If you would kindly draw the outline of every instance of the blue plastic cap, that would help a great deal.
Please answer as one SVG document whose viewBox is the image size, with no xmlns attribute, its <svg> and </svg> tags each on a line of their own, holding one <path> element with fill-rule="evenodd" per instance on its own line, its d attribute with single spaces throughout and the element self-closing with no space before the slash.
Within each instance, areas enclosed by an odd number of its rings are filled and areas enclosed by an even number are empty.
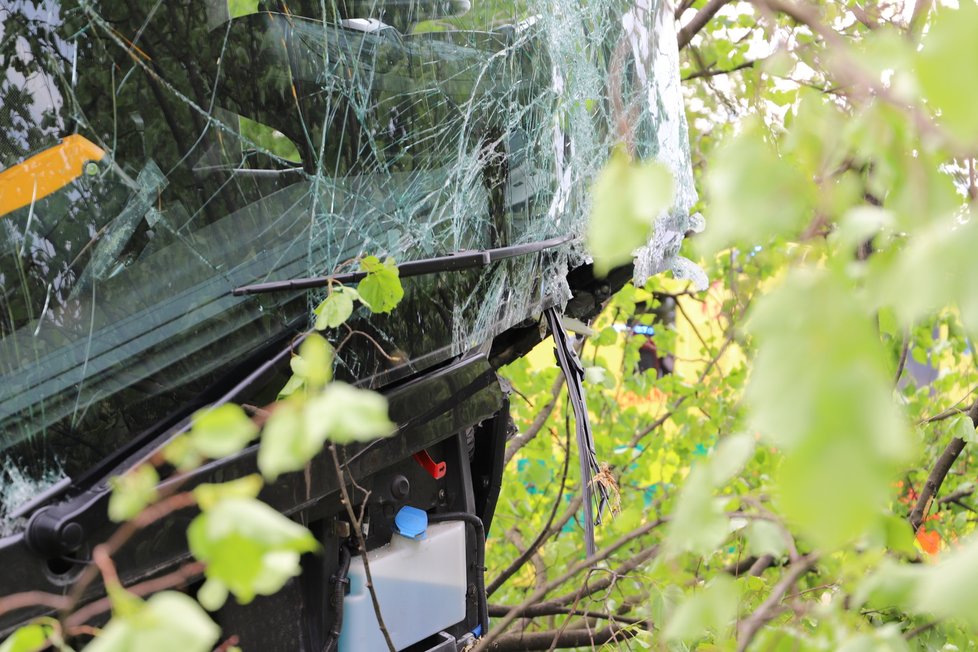
<svg viewBox="0 0 978 652">
<path fill-rule="evenodd" d="M 394 520 L 397 533 L 407 538 L 418 540 L 426 538 L 426 531 L 428 523 L 428 517 L 426 512 L 420 509 L 408 506 L 405 506 L 398 511 Z"/>
</svg>

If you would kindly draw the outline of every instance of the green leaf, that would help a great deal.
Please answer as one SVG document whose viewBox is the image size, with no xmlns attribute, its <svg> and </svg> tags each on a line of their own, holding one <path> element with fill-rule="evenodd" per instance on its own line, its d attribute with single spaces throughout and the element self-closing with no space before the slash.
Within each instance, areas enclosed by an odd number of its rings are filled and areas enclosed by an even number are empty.
<svg viewBox="0 0 978 652">
<path fill-rule="evenodd" d="M 258 467 L 265 479 L 272 483 L 282 473 L 302 469 L 308 461 L 318 452 L 319 448 L 311 450 L 307 446 L 304 432 L 303 415 L 301 403 L 287 402 L 278 406 L 269 417 L 263 429 L 257 460 Z"/>
<path fill-rule="evenodd" d="M 190 439 L 197 452 L 206 457 L 218 459 L 240 451 L 258 435 L 258 428 L 240 406 L 228 402 L 219 406 L 198 411 L 191 418 L 192 425 L 189 434 Z"/>
<path fill-rule="evenodd" d="M 110 485 L 112 489 L 108 509 L 110 519 L 116 522 L 126 521 L 135 517 L 147 506 L 156 501 L 158 497 L 157 486 L 159 482 L 159 477 L 155 468 L 149 464 L 143 464 L 129 471 L 121 476 L 116 476 L 110 479 Z"/>
<path fill-rule="evenodd" d="M 263 482 L 261 476 L 257 474 L 251 474 L 238 479 L 222 483 L 204 483 L 194 487 L 193 494 L 198 506 L 203 510 L 209 510 L 221 500 L 231 498 L 257 498 L 263 486 Z"/>
<path fill-rule="evenodd" d="M 877 294 L 893 307 L 895 314 L 904 326 L 908 326 L 946 306 L 956 303 L 960 306 L 962 319 L 968 328 L 978 328 L 978 257 L 973 255 L 978 245 L 978 223 L 968 215 L 964 224 L 959 217 L 951 216 L 933 223 L 914 234 L 907 247 L 898 254 L 888 273 L 879 277 Z"/>
<path fill-rule="evenodd" d="M 334 355 L 331 345 L 319 333 L 313 333 L 306 337 L 299 348 L 299 355 L 293 357 L 289 363 L 294 374 L 302 379 L 304 387 L 310 392 L 319 391 L 332 377 L 332 370 Z"/>
<path fill-rule="evenodd" d="M 308 530 L 256 499 L 230 497 L 220 501 L 194 519 L 187 532 L 190 549 L 195 558 L 207 564 L 205 573 L 208 582 L 216 583 L 205 592 L 208 603 L 217 604 L 223 586 L 243 604 L 250 602 L 257 595 L 269 595 L 279 590 L 288 580 L 301 572 L 299 561 L 301 554 L 318 550 L 320 546 Z"/>
<path fill-rule="evenodd" d="M 82 652 L 171 652 L 176 649 L 182 652 L 209 652 L 220 638 L 220 628 L 212 621 L 195 600 L 181 593 L 168 591 L 153 595 L 137 612 L 125 617 L 114 616 L 100 634 L 84 648 Z"/>
<path fill-rule="evenodd" d="M 667 539 L 668 548 L 673 552 L 688 551 L 701 555 L 707 555 L 713 552 L 727 537 L 730 531 L 729 523 L 713 496 L 713 485 L 709 470 L 705 467 L 696 467 L 690 473 L 683 487 L 672 516 Z"/>
<path fill-rule="evenodd" d="M 858 607 L 866 606 L 875 609 L 905 608 L 911 605 L 920 588 L 923 569 L 916 565 L 901 564 L 887 558 L 877 570 L 859 584 L 853 596 L 853 602 Z"/>
<path fill-rule="evenodd" d="M 942 556 L 938 564 L 928 568 L 924 571 L 917 590 L 914 594 L 915 605 L 919 612 L 931 614 L 940 618 L 957 618 L 966 622 L 970 627 L 978 629 L 978 610 L 974 609 L 978 601 L 978 539 L 973 537 L 957 549 Z"/>
<path fill-rule="evenodd" d="M 594 259 L 594 271 L 597 276 L 604 276 L 613 268 L 630 262 L 633 250 L 645 245 L 651 235 L 654 222 L 660 213 L 672 205 L 674 198 L 674 185 L 671 173 L 666 167 L 656 162 L 634 163 L 623 149 L 616 149 L 595 182 L 592 193 L 592 206 L 587 228 L 587 246 Z"/>
<path fill-rule="evenodd" d="M 747 434 L 737 434 L 722 439 L 711 455 L 710 462 L 714 482 L 716 486 L 722 486 L 736 476 L 752 457 L 754 452 L 754 438 Z"/>
<path fill-rule="evenodd" d="M 787 551 L 786 543 L 778 524 L 766 520 L 755 519 L 748 526 L 746 533 L 749 551 L 751 555 L 758 557 L 769 554 L 777 558 L 782 557 Z"/>
<path fill-rule="evenodd" d="M 750 320 L 759 346 L 746 396 L 751 409 L 751 423 L 767 442 L 782 448 L 786 456 L 776 476 L 777 500 L 785 515 L 821 548 L 832 549 L 861 536 L 878 521 L 891 494 L 891 483 L 916 446 L 891 399 L 891 382 L 886 355 L 872 325 L 872 317 L 850 287 L 830 270 L 798 270 L 759 302 Z"/>
<path fill-rule="evenodd" d="M 352 314 L 354 306 L 352 295 L 341 290 L 331 292 L 313 311 L 316 316 L 315 330 L 323 330 L 327 328 L 335 328 L 347 321 Z"/>
<path fill-rule="evenodd" d="M 978 143 L 978 123 L 974 116 L 975 98 L 973 89 L 978 88 L 978 68 L 974 64 L 978 59 L 978 39 L 974 38 L 978 30 L 978 9 L 972 1 L 960 2 L 957 11 L 943 6 L 939 8 L 923 40 L 916 64 L 918 81 L 928 105 L 940 113 L 938 121 L 964 149 L 973 149 Z"/>
<path fill-rule="evenodd" d="M 764 125 L 758 120 L 752 119 L 743 124 L 743 129 L 718 149 L 705 179 L 706 190 L 710 200 L 710 228 L 696 238 L 696 247 L 708 255 L 730 245 L 752 246 L 766 242 L 775 236 L 793 234 L 813 218 L 816 201 L 815 186 L 802 167 L 782 158 L 767 137 Z"/>
<path fill-rule="evenodd" d="M 356 441 L 366 441 L 392 435 L 397 427 L 388 417 L 388 405 L 386 399 L 378 393 L 353 387 L 341 382 L 333 382 L 317 395 L 303 401 L 280 405 L 270 416 L 263 432 L 258 457 L 259 468 L 267 480 L 272 481 L 281 473 L 303 469 L 308 461 L 322 450 L 326 441 L 344 444 Z"/>
<path fill-rule="evenodd" d="M 197 593 L 197 599 L 202 606 L 209 611 L 215 611 L 221 608 L 226 602 L 229 592 L 227 586 L 222 582 L 218 580 L 206 580 Z"/>
<path fill-rule="evenodd" d="M 197 468 L 204 461 L 204 457 L 197 451 L 189 435 L 185 434 L 180 434 L 168 443 L 163 450 L 163 455 L 166 462 L 174 466 L 180 471 L 184 472 Z"/>
<path fill-rule="evenodd" d="M 38 623 L 34 623 L 23 626 L 13 632 L 0 646 L 0 652 L 35 652 L 45 648 L 46 642 L 53 629 L 50 625 Z"/>
<path fill-rule="evenodd" d="M 978 435 L 974 424 L 969 416 L 962 414 L 952 418 L 947 428 L 948 433 L 953 437 L 959 438 L 968 443 L 974 443 L 978 442 Z"/>
<path fill-rule="evenodd" d="M 344 444 L 356 441 L 367 441 L 392 435 L 397 428 L 388 416 L 388 404 L 386 398 L 376 392 L 356 388 L 343 382 L 333 382 L 320 395 L 309 400 L 304 411 L 305 433 L 309 446 L 320 449 L 327 440 L 340 444 Z"/>
<path fill-rule="evenodd" d="M 728 576 L 722 574 L 715 577 L 708 585 L 681 604 L 666 624 L 663 634 L 667 641 L 694 641 L 704 637 L 711 631 L 721 638 L 731 626 L 736 615 L 739 596 L 739 591 L 735 581 Z"/>
<path fill-rule="evenodd" d="M 373 256 L 367 256 L 360 261 L 361 269 L 367 273 L 366 277 L 359 282 L 358 289 L 360 300 L 374 313 L 387 313 L 392 311 L 403 297 L 404 293 L 399 276 L 399 271 L 393 258 L 388 257 L 383 263 L 377 258 Z"/>
<path fill-rule="evenodd" d="M 229 15 L 231 18 L 235 18 L 259 12 L 258 11 L 258 0 L 227 0 Z"/>
</svg>

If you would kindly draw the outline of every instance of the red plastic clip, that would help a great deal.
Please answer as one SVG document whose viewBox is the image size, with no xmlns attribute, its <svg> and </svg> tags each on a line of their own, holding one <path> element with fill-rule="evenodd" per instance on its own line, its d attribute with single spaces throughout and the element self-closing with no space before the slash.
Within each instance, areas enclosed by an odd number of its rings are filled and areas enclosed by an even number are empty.
<svg viewBox="0 0 978 652">
<path fill-rule="evenodd" d="M 420 465 L 435 479 L 440 479 L 446 475 L 446 462 L 435 462 L 425 449 L 413 455 L 414 460 Z"/>
</svg>

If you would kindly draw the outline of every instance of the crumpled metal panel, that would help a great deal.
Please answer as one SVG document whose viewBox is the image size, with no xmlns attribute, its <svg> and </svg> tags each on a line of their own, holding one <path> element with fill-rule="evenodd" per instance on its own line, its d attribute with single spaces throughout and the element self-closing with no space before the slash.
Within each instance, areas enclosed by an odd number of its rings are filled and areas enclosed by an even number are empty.
<svg viewBox="0 0 978 652">
<path fill-rule="evenodd" d="M 677 253 L 695 200 L 681 99 L 672 8 L 660 0 L 335 0 L 161 0 L 133 3 L 120 0 L 0 0 L 0 456 L 32 481 L 58 479 L 52 468 L 74 477 L 150 426 L 185 411 L 258 350 L 301 329 L 322 292 L 286 292 L 234 298 L 231 289 L 251 283 L 353 271 L 360 255 L 394 256 L 399 262 L 583 233 L 591 182 L 615 144 L 624 143 L 637 157 L 661 159 L 675 171 L 678 191 L 675 207 L 660 217 L 650 245 L 638 252 L 637 278 L 665 270 L 696 275 Z M 565 273 L 588 259 L 580 243 L 472 269 L 405 279 L 406 297 L 392 315 L 357 314 L 349 327 L 331 335 L 340 347 L 341 375 L 374 387 L 418 371 L 491 340 L 502 331 L 570 297 Z"/>
</svg>

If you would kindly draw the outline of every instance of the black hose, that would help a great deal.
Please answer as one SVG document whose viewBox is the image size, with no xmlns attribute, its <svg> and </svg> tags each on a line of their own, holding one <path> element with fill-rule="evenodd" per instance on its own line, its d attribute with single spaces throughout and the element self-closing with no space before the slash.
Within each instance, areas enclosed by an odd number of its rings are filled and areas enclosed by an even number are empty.
<svg viewBox="0 0 978 652">
<path fill-rule="evenodd" d="M 489 629 L 488 600 L 485 588 L 485 533 L 483 521 L 476 515 L 465 512 L 444 512 L 446 513 L 429 514 L 428 521 L 432 523 L 451 521 L 461 521 L 471 525 L 476 537 L 476 562 L 475 582 L 479 614 L 479 619 L 482 631 L 480 635 L 485 636 Z"/>
<path fill-rule="evenodd" d="M 339 549 L 339 561 L 337 569 L 331 579 L 332 591 L 331 604 L 334 608 L 335 615 L 332 627 L 326 638 L 323 648 L 323 652 L 332 652 L 336 648 L 343 624 L 344 600 L 349 580 L 348 575 L 352 557 L 351 552 L 346 543 L 341 543 Z"/>
</svg>

